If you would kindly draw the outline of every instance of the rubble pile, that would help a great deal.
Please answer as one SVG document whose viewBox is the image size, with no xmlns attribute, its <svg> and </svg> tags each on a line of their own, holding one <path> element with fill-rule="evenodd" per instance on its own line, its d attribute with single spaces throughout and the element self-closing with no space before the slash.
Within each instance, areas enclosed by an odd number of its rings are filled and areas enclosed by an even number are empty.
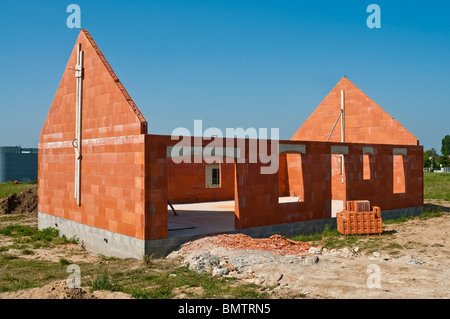
<svg viewBox="0 0 450 319">
<path fill-rule="evenodd" d="M 253 238 L 243 234 L 223 234 L 215 236 L 217 240 L 217 244 L 223 247 L 227 248 L 247 250 L 254 250 L 267 251 L 282 255 L 307 255 L 310 249 L 314 246 L 305 242 L 299 242 L 288 239 L 280 235 L 274 235 L 268 238 Z"/>
</svg>

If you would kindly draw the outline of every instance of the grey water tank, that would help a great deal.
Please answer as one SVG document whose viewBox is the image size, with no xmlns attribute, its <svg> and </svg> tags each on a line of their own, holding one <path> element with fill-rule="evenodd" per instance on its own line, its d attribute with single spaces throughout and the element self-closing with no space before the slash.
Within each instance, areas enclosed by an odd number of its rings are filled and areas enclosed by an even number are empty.
<svg viewBox="0 0 450 319">
<path fill-rule="evenodd" d="M 0 183 L 18 180 L 16 181 L 25 182 L 36 181 L 38 173 L 38 148 L 22 148 L 18 146 L 0 147 Z"/>
</svg>

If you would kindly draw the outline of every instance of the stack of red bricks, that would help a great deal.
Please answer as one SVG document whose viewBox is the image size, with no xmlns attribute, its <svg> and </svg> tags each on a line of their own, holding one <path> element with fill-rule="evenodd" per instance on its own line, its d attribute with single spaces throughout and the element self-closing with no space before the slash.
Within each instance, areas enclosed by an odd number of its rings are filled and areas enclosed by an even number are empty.
<svg viewBox="0 0 450 319">
<path fill-rule="evenodd" d="M 337 227 L 339 232 L 345 235 L 354 234 L 382 234 L 382 221 L 380 208 L 375 206 L 370 210 L 370 201 L 347 201 L 347 209 L 340 213 L 337 213 Z"/>
</svg>

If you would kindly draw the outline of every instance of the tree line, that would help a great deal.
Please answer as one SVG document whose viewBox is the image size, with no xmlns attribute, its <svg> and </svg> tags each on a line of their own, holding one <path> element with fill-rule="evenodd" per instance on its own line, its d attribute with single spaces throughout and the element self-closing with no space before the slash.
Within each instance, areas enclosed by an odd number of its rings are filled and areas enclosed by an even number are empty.
<svg viewBox="0 0 450 319">
<path fill-rule="evenodd" d="M 440 169 L 441 165 L 444 167 L 450 167 L 450 135 L 446 135 L 442 140 L 441 155 L 437 153 L 436 149 L 432 148 L 429 150 L 424 151 L 424 167 L 431 170 Z"/>
</svg>

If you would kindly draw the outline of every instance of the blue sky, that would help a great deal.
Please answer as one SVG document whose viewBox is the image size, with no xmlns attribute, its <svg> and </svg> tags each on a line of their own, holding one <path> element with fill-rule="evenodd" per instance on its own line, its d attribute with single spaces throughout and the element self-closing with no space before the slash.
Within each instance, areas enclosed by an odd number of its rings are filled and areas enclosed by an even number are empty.
<svg viewBox="0 0 450 319">
<path fill-rule="evenodd" d="M 124 1 L 0 0 L 0 26 L 2 31 L 0 85 L 0 145 L 21 145 L 25 147 L 37 147 L 41 130 L 79 31 L 66 26 L 67 6 L 73 2 L 81 7 L 81 27 L 88 30 L 149 122 L 149 134 L 170 134 L 176 127 L 185 127 L 193 131 L 193 120 L 202 118 L 204 127 L 218 127 L 224 131 L 228 127 L 280 128 L 280 139 L 289 139 L 341 78 L 345 75 L 377 103 L 420 139 L 426 150 L 433 147 L 440 151 L 442 138 L 450 132 L 450 1 L 383 1 L 379 0 L 329 1 L 237 1 L 233 0 L 173 1 Z M 381 7 L 381 29 L 368 29 L 366 7 L 373 2 Z"/>
</svg>

